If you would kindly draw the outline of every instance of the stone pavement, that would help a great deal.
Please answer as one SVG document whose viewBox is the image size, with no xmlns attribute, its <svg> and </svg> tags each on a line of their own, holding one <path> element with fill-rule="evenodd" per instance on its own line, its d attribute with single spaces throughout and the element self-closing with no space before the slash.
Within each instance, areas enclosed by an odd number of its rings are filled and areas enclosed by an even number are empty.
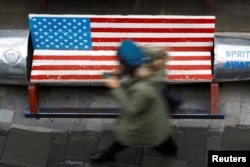
<svg viewBox="0 0 250 167">
<path fill-rule="evenodd" d="M 25 118 L 23 113 L 25 106 L 27 107 L 27 86 L 20 86 L 0 85 L 0 167 L 99 167 L 103 166 L 116 167 L 207 167 L 207 156 L 208 150 L 250 150 L 250 126 L 232 127 L 224 127 L 224 120 L 173 120 L 173 125 L 175 129 L 175 139 L 179 147 L 177 157 L 163 157 L 159 155 L 151 148 L 130 148 L 118 154 L 114 162 L 105 164 L 91 164 L 88 160 L 88 155 L 93 152 L 101 150 L 111 143 L 113 138 L 112 133 L 112 128 L 116 119 L 58 118 Z M 100 106 L 111 106 L 115 105 L 108 94 L 103 92 L 103 88 L 73 87 L 41 87 L 40 104 L 43 106 L 85 106 L 91 107 Z"/>
<path fill-rule="evenodd" d="M 164 157 L 158 154 L 151 148 L 129 148 L 118 154 L 113 162 L 102 164 L 91 164 L 88 160 L 88 155 L 91 153 L 102 149 L 109 145 L 113 138 L 112 131 L 104 131 L 100 133 L 89 131 L 82 131 L 66 132 L 62 133 L 58 132 L 39 132 L 14 128 L 12 128 L 8 131 L 0 130 L 0 167 L 102 167 L 156 167 L 207 167 L 207 154 L 208 150 L 250 150 L 250 127 L 228 127 L 222 132 L 213 132 L 206 128 L 176 128 L 175 139 L 179 147 L 177 157 Z"/>
</svg>

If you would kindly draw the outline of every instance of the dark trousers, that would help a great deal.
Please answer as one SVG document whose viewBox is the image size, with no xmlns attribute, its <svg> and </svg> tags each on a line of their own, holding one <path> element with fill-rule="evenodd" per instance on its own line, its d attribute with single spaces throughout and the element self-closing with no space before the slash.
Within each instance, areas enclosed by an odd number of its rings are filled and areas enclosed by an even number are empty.
<svg viewBox="0 0 250 167">
<path fill-rule="evenodd" d="M 167 140 L 158 146 L 153 147 L 160 153 L 164 155 L 173 154 L 175 154 L 177 150 L 177 146 L 172 137 L 169 137 Z"/>
<path fill-rule="evenodd" d="M 169 137 L 168 139 L 158 146 L 153 147 L 160 153 L 164 155 L 166 155 L 174 153 L 177 151 L 177 146 L 174 141 L 172 137 Z M 114 156 L 119 152 L 125 149 L 126 148 L 128 147 L 122 144 L 117 141 L 115 141 L 106 149 L 105 150 L 105 154 L 110 157 L 113 157 Z"/>
<path fill-rule="evenodd" d="M 122 144 L 117 141 L 114 141 L 108 148 L 104 150 L 106 155 L 110 157 L 116 156 L 114 155 L 121 151 L 125 149 L 126 148 L 128 147 Z"/>
</svg>

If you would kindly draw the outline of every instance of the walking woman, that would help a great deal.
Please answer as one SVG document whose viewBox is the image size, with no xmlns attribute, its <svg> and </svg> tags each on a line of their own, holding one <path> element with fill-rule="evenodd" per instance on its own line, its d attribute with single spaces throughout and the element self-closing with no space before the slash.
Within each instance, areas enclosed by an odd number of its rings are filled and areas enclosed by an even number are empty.
<svg viewBox="0 0 250 167">
<path fill-rule="evenodd" d="M 130 40 L 124 40 L 118 49 L 117 53 L 121 66 L 120 72 L 114 72 L 115 76 L 105 79 L 105 83 L 120 105 L 120 117 L 118 118 L 118 122 L 114 130 L 115 138 L 114 142 L 109 147 L 102 151 L 91 154 L 89 158 L 95 162 L 104 162 L 112 160 L 116 154 L 128 146 L 133 147 L 154 147 L 157 151 L 163 155 L 175 154 L 177 150 L 177 147 L 172 137 L 173 133 L 169 117 L 169 107 L 163 96 L 163 89 L 166 89 L 166 85 L 165 64 L 168 59 L 165 48 L 147 47 L 140 47 Z"/>
</svg>

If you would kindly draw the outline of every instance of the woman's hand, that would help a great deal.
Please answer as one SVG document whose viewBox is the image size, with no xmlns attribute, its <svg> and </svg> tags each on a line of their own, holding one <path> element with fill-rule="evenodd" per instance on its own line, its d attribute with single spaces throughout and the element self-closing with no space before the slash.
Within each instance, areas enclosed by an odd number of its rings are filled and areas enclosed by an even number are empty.
<svg viewBox="0 0 250 167">
<path fill-rule="evenodd" d="M 121 85 L 119 80 L 118 77 L 114 77 L 116 76 L 112 77 L 111 77 L 104 80 L 105 85 L 109 88 L 112 89 L 114 89 L 120 87 L 120 85 Z"/>
</svg>

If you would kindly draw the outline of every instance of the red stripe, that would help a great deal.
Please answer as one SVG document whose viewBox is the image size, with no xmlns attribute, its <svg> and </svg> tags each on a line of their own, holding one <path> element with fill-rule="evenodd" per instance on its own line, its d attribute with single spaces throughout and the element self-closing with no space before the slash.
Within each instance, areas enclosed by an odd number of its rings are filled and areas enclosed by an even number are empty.
<svg viewBox="0 0 250 167">
<path fill-rule="evenodd" d="M 114 70 L 118 68 L 119 68 L 119 66 L 115 66 L 109 65 L 110 66 L 100 65 L 91 65 L 84 66 L 78 65 L 53 65 L 43 65 L 41 66 L 32 66 L 32 70 Z M 167 68 L 165 69 L 172 70 L 211 70 L 211 65 L 176 65 L 169 65 L 165 67 Z"/>
<path fill-rule="evenodd" d="M 33 60 L 91 60 L 95 61 L 96 60 L 101 61 L 105 61 L 112 60 L 117 61 L 118 59 L 118 57 L 114 56 L 92 56 L 70 55 L 64 56 L 66 55 L 60 55 L 62 56 L 58 55 L 59 56 L 51 55 L 42 56 L 40 55 L 34 55 L 33 58 Z"/>
<path fill-rule="evenodd" d="M 101 23 L 181 23 L 192 24 L 199 23 L 206 24 L 215 23 L 215 18 L 104 18 L 92 17 L 94 18 L 90 18 L 90 22 L 92 23 L 96 22 Z"/>
<path fill-rule="evenodd" d="M 213 28 L 148 28 L 144 27 L 146 28 L 91 28 L 91 32 L 117 32 L 130 33 L 134 32 L 141 33 L 214 33 L 215 31 L 215 29 Z"/>
<path fill-rule="evenodd" d="M 211 60 L 211 56 L 174 56 L 170 57 L 170 60 L 177 60 L 184 61 L 189 60 L 187 61 L 194 60 Z"/>
<path fill-rule="evenodd" d="M 53 81 L 64 80 L 64 81 L 66 80 L 70 81 L 71 80 L 77 80 L 81 81 L 88 80 L 97 80 L 102 79 L 100 75 L 34 75 L 36 76 L 31 76 L 31 81 L 36 80 L 41 80 L 39 81 L 45 80 L 49 80 Z M 170 75 L 166 77 L 169 81 L 186 80 L 184 81 L 201 80 L 212 80 L 212 75 Z"/>
<path fill-rule="evenodd" d="M 201 47 L 197 46 L 198 47 L 192 46 L 193 47 L 189 46 L 191 47 L 169 47 L 169 49 L 167 50 L 172 51 L 195 51 L 193 52 L 198 51 L 212 51 L 213 50 L 213 46 L 199 46 Z"/>
<path fill-rule="evenodd" d="M 33 75 L 35 76 L 31 76 L 31 81 L 34 80 L 50 80 L 54 81 L 59 80 L 91 80 L 102 79 L 100 75 Z"/>
<path fill-rule="evenodd" d="M 114 56 L 61 56 L 45 55 L 47 56 L 34 55 L 33 58 L 33 60 L 84 60 L 101 61 L 118 61 L 118 57 Z M 211 57 L 209 56 L 173 56 L 169 59 L 174 60 L 207 60 L 211 60 Z"/>
<path fill-rule="evenodd" d="M 182 65 L 169 65 L 165 67 L 167 68 L 165 69 L 170 70 L 211 70 L 211 65 L 184 65 L 186 66 Z"/>
<path fill-rule="evenodd" d="M 136 42 L 213 42 L 213 38 L 182 38 L 181 37 L 177 38 L 118 38 L 120 37 L 116 38 L 112 38 L 106 37 L 108 38 L 92 38 L 92 42 L 120 42 L 126 39 L 130 39 Z"/>
<path fill-rule="evenodd" d="M 188 47 L 171 47 L 167 48 L 167 45 L 166 48 L 167 49 L 170 51 L 194 51 L 192 52 L 199 51 L 212 51 L 213 47 L 214 46 L 204 46 L 198 47 L 200 46 L 194 47 L 196 46 Z M 92 49 L 95 50 L 116 50 L 117 48 L 118 47 L 110 46 L 93 46 Z"/>
<path fill-rule="evenodd" d="M 118 68 L 120 66 L 110 65 L 88 65 L 84 66 L 80 65 L 44 65 L 40 66 L 32 66 L 32 70 L 114 70 Z"/>
<path fill-rule="evenodd" d="M 56 55 L 58 56 L 52 55 L 33 55 L 33 60 L 84 60 L 101 61 L 118 61 L 118 57 L 116 56 L 86 56 L 68 55 Z M 171 56 L 170 59 L 173 60 L 211 60 L 211 56 Z"/>
<path fill-rule="evenodd" d="M 170 75 L 166 78 L 171 81 L 171 80 L 174 81 L 174 80 L 177 81 L 175 80 L 187 81 L 198 80 L 196 81 L 201 80 L 212 80 L 212 75 L 206 74 L 207 75 L 203 74 L 205 75 Z"/>
</svg>

